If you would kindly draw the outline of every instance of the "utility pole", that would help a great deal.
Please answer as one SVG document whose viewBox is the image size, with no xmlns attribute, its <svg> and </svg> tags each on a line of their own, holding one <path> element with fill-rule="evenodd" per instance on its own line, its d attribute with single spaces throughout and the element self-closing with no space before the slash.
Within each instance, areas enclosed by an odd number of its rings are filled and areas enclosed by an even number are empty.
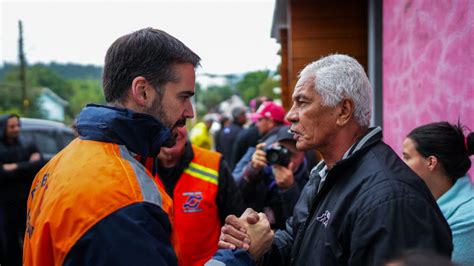
<svg viewBox="0 0 474 266">
<path fill-rule="evenodd" d="M 29 107 L 29 101 L 27 97 L 26 78 L 26 63 L 23 46 L 23 30 L 22 21 L 20 20 L 18 21 L 19 31 L 19 60 L 20 68 L 19 75 L 21 90 L 22 103 L 22 107 L 23 115 L 27 115 Z"/>
</svg>

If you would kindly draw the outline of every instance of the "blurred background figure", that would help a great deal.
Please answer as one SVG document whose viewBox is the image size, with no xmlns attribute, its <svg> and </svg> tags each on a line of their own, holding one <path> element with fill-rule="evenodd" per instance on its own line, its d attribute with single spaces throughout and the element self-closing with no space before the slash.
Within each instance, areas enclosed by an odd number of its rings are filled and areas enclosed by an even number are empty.
<svg viewBox="0 0 474 266">
<path fill-rule="evenodd" d="M 256 148 L 249 148 L 254 153 L 246 153 L 238 164 L 245 164 L 239 184 L 246 207 L 252 207 L 256 212 L 265 212 L 273 229 L 280 229 L 284 228 L 286 220 L 292 216 L 293 210 L 296 203 L 304 186 L 308 180 L 309 173 L 305 159 L 304 152 L 296 150 L 296 142 L 289 130 L 289 126 L 278 127 L 277 133 L 271 136 L 263 143 L 258 144 Z"/>
<path fill-rule="evenodd" d="M 26 203 L 31 183 L 37 171 L 41 168 L 44 163 L 37 147 L 32 143 L 20 138 L 20 120 L 17 115 L 12 114 L 0 116 L 0 265 L 22 265 L 21 239 L 23 239 L 26 221 Z"/>
<path fill-rule="evenodd" d="M 191 143 L 199 147 L 206 149 L 211 150 L 213 146 L 212 135 L 210 131 L 211 128 L 214 121 L 215 120 L 214 115 L 210 114 L 206 114 L 203 119 L 203 121 L 196 124 L 191 130 L 190 135 L 190 139 Z"/>
<path fill-rule="evenodd" d="M 215 133 L 214 136 L 215 150 L 217 151 L 221 151 L 222 149 L 218 140 L 219 139 L 221 134 L 223 134 L 224 129 L 230 125 L 231 125 L 232 121 L 231 117 L 228 115 L 221 113 L 219 113 L 218 118 L 219 124 L 218 122 L 219 128 Z"/>
<path fill-rule="evenodd" d="M 222 153 L 224 159 L 229 165 L 231 160 L 233 146 L 237 136 L 243 129 L 243 127 L 247 121 L 246 111 L 245 107 L 237 107 L 232 110 L 232 122 L 228 125 L 224 126 L 219 132 L 216 137 L 216 151 Z"/>
<path fill-rule="evenodd" d="M 435 253 L 433 251 L 417 250 L 411 250 L 405 252 L 398 257 L 386 263 L 385 266 L 453 266 L 458 265 L 452 263 L 449 259 L 445 257 Z"/>
<path fill-rule="evenodd" d="M 285 122 L 285 111 L 283 107 L 273 102 L 268 101 L 261 104 L 257 112 L 253 115 L 257 120 L 255 127 L 257 131 L 257 135 L 249 136 L 250 133 L 254 135 L 254 131 L 242 131 L 234 145 L 234 149 L 241 149 L 246 148 L 244 153 L 237 162 L 233 170 L 234 179 L 239 183 L 243 173 L 244 168 L 250 160 L 255 150 L 255 146 L 259 143 L 265 142 L 269 138 L 277 134 L 279 128 L 283 126 Z M 252 138 L 252 142 L 248 141 L 240 143 L 241 139 L 246 137 Z M 256 144 L 253 143 L 255 137 L 257 137 Z M 246 145 L 252 145 L 247 147 Z"/>
<path fill-rule="evenodd" d="M 178 136 L 175 146 L 168 148 L 162 147 L 155 163 L 149 159 L 146 163 L 147 168 L 152 172 L 159 184 L 173 200 L 173 215 L 172 222 L 180 244 L 181 252 L 179 258 L 179 265 L 202 265 L 211 258 L 216 250 L 221 227 L 224 223 L 225 217 L 231 214 L 240 215 L 244 208 L 242 198 L 234 181 L 228 166 L 219 153 L 195 146 L 188 141 L 186 127 L 180 127 L 178 131 Z"/>
<path fill-rule="evenodd" d="M 403 159 L 413 171 L 417 173 L 425 182 L 436 200 L 452 231 L 454 249 L 452 255 L 453 262 L 463 265 L 474 265 L 474 188 L 466 174 L 472 165 L 469 156 L 474 153 L 474 133 L 470 133 L 465 138 L 462 125 L 452 125 L 446 121 L 424 125 L 416 128 L 409 133 L 403 144 Z"/>
<path fill-rule="evenodd" d="M 230 168 L 234 171 L 235 166 L 240 160 L 244 155 L 249 147 L 255 147 L 257 144 L 261 136 L 256 125 L 259 115 L 255 113 L 262 103 L 273 101 L 265 96 L 260 96 L 255 98 L 250 101 L 250 117 L 251 123 L 248 127 L 244 129 L 238 134 L 234 143 L 233 144 L 232 153 L 230 161 Z"/>
</svg>

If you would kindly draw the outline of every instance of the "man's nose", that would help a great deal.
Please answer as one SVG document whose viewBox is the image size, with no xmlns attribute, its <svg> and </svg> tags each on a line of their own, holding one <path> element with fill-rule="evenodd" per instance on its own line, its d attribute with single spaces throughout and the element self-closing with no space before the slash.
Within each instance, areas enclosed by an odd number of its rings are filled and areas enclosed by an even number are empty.
<svg viewBox="0 0 474 266">
<path fill-rule="evenodd" d="M 187 101 L 184 112 L 184 117 L 187 118 L 194 118 L 194 112 L 193 107 L 191 101 Z"/>
<path fill-rule="evenodd" d="M 297 122 L 298 117 L 297 114 L 298 113 L 294 110 L 294 106 L 292 106 L 290 110 L 288 112 L 286 116 L 286 118 L 289 122 L 293 123 Z"/>
</svg>

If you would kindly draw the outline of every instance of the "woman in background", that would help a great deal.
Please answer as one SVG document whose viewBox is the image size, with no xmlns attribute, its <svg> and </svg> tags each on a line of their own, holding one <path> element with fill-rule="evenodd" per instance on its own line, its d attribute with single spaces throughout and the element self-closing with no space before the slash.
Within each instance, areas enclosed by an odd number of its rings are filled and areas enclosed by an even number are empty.
<svg viewBox="0 0 474 266">
<path fill-rule="evenodd" d="M 447 122 L 439 122 L 425 125 L 416 128 L 409 133 L 403 144 L 403 159 L 413 171 L 417 173 L 425 182 L 436 200 L 452 231 L 454 249 L 452 255 L 453 262 L 463 265 L 474 265 L 474 188 L 468 176 L 466 175 L 471 166 L 469 156 L 474 153 L 474 132 L 469 133 L 465 138 L 463 131 L 464 126 L 459 125 L 452 125 Z"/>
</svg>

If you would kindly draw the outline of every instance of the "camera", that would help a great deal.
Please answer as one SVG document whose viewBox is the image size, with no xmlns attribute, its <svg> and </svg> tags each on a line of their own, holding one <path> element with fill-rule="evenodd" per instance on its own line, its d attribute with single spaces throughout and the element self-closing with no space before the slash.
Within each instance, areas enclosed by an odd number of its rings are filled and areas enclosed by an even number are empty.
<svg viewBox="0 0 474 266">
<path fill-rule="evenodd" d="M 283 146 L 279 146 L 279 145 L 275 146 L 271 145 L 273 146 L 270 146 L 264 150 L 266 154 L 266 159 L 269 165 L 277 164 L 283 166 L 287 167 L 288 166 L 290 162 L 291 154 L 289 150 Z"/>
</svg>

